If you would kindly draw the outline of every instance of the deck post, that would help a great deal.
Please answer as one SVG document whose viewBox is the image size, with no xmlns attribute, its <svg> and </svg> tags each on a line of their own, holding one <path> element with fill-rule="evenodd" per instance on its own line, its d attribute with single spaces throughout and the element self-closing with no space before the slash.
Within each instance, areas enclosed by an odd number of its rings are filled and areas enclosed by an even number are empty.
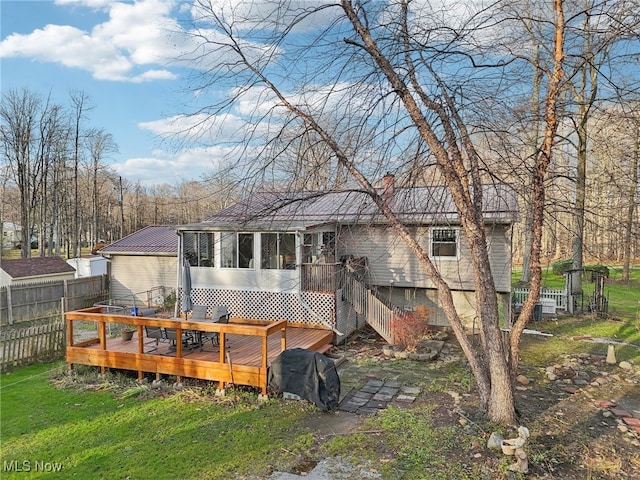
<svg viewBox="0 0 640 480">
<path fill-rule="evenodd" d="M 261 393 L 266 396 L 267 392 L 267 377 L 266 372 L 267 374 L 268 360 L 268 338 L 266 335 L 262 337 L 262 350 L 261 369 L 261 373 L 264 373 L 265 379 L 261 386 Z"/>
<path fill-rule="evenodd" d="M 106 351 L 107 349 L 106 323 L 104 320 L 100 319 L 98 323 L 99 337 L 101 348 L 102 350 Z M 106 370 L 106 367 L 102 366 L 101 367 L 101 374 L 105 374 Z"/>
<path fill-rule="evenodd" d="M 137 329 L 138 343 L 137 345 L 139 354 L 144 354 L 144 347 L 143 326 L 141 325 L 137 325 Z M 144 373 L 143 371 L 139 369 L 138 372 L 138 381 L 142 381 L 144 377 Z"/>
<path fill-rule="evenodd" d="M 219 359 L 220 363 L 224 364 L 226 360 L 225 356 L 226 348 L 226 336 L 224 330 L 219 332 L 218 342 L 219 344 Z M 220 394 L 224 396 L 225 386 L 225 382 L 222 380 L 220 380 L 218 390 L 223 393 Z"/>
<path fill-rule="evenodd" d="M 67 319 L 63 312 L 63 316 L 66 320 L 67 336 L 67 342 L 66 340 L 67 347 L 72 347 L 73 345 L 73 320 Z M 68 371 L 74 370 L 73 369 L 73 364 L 68 362 L 67 363 L 67 367 Z"/>
<path fill-rule="evenodd" d="M 281 331 L 281 352 L 287 349 L 287 341 L 286 334 L 287 324 L 285 323 Z"/>
</svg>

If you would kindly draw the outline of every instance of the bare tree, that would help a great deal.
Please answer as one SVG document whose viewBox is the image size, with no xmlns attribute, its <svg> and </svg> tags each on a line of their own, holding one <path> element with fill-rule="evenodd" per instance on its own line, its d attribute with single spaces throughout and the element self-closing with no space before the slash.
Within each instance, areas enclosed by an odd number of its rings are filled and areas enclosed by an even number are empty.
<svg viewBox="0 0 640 480">
<path fill-rule="evenodd" d="M 565 63 L 569 88 L 574 104 L 567 107 L 567 119 L 573 123 L 575 134 L 575 147 L 576 157 L 572 236 L 572 254 L 573 268 L 576 273 L 571 283 L 576 291 L 582 292 L 580 271 L 583 267 L 585 239 L 585 210 L 587 202 L 587 180 L 590 119 L 600 104 L 609 103 L 627 92 L 629 88 L 617 78 L 616 71 L 624 72 L 628 61 L 626 49 L 617 46 L 638 38 L 638 29 L 640 22 L 637 2 L 633 1 L 605 2 L 585 0 L 572 6 L 570 13 L 571 20 L 567 29 L 567 56 Z M 627 84 L 633 76 L 626 72 Z"/>
<path fill-rule="evenodd" d="M 551 17 L 554 28 L 551 68 L 546 71 L 547 79 L 544 140 L 536 155 L 533 179 L 533 241 L 531 252 L 533 294 L 511 339 L 511 372 L 500 329 L 497 294 L 490 263 L 483 213 L 483 183 L 491 179 L 491 173 L 476 147 L 477 137 L 464 117 L 472 118 L 498 96 L 501 81 L 489 82 L 495 91 L 477 90 L 478 85 L 493 75 L 488 68 L 495 68 L 498 76 L 508 62 L 492 59 L 477 37 L 482 29 L 496 28 L 504 18 L 495 21 L 487 12 L 453 27 L 446 22 L 447 15 L 433 6 L 402 1 L 385 4 L 342 1 L 338 5 L 311 7 L 281 3 L 266 12 L 255 6 L 259 15 L 240 5 L 224 9 L 204 0 L 195 1 L 199 25 L 208 25 L 194 34 L 201 42 L 194 66 L 210 65 L 205 78 L 208 86 L 223 79 L 223 72 L 233 71 L 233 96 L 217 107 L 220 112 L 244 94 L 262 92 L 256 115 L 269 122 L 272 139 L 286 131 L 308 131 L 307 138 L 322 142 L 360 190 L 368 193 L 399 237 L 406 243 L 437 287 L 439 301 L 466 356 L 478 386 L 482 406 L 492 420 L 508 424 L 515 420 L 511 373 L 517 369 L 520 334 L 532 312 L 540 282 L 540 240 L 544 209 L 545 175 L 553 153 L 557 126 L 556 107 L 562 79 L 564 17 L 562 0 L 556 0 Z M 393 212 L 372 181 L 386 166 L 415 181 L 415 172 L 433 164 L 452 195 L 471 254 L 482 348 L 474 349 L 455 307 L 451 289 L 423 246 Z M 311 42 L 295 46 L 297 27 L 310 24 L 320 15 L 328 19 Z M 417 145 L 416 155 L 404 156 L 411 145 Z M 310 71 L 314 81 L 295 72 Z M 274 150 L 268 147 L 260 158 L 268 157 Z M 454 70 L 464 70 L 459 77 Z"/>
<path fill-rule="evenodd" d="M 92 234 L 91 239 L 94 245 L 98 242 L 98 238 L 104 231 L 103 225 L 100 225 L 102 202 L 99 200 L 106 194 L 103 182 L 99 182 L 100 174 L 106 169 L 103 163 L 110 154 L 118 152 L 118 147 L 111 134 L 107 133 L 102 129 L 92 129 L 87 134 L 85 140 L 90 159 L 89 177 L 91 180 L 92 203 L 91 207 L 92 223 Z"/>
<path fill-rule="evenodd" d="M 31 256 L 31 243 L 33 215 L 33 199 L 35 195 L 34 177 L 40 169 L 35 163 L 32 151 L 37 133 L 37 123 L 42 101 L 40 96 L 24 89 L 22 90 L 11 90 L 3 94 L 2 102 L 0 106 L 1 129 L 3 153 L 20 193 L 20 197 L 22 233 L 22 257 L 27 258 Z"/>
<path fill-rule="evenodd" d="M 72 153 L 73 157 L 73 191 L 74 195 L 73 210 L 73 221 L 72 252 L 67 252 L 67 256 L 72 257 L 76 257 L 80 255 L 81 234 L 79 185 L 79 169 L 82 139 L 82 122 L 88 110 L 92 108 L 89 104 L 89 97 L 85 92 L 79 91 L 70 92 L 71 110 L 71 128 L 73 143 L 73 148 Z"/>
</svg>

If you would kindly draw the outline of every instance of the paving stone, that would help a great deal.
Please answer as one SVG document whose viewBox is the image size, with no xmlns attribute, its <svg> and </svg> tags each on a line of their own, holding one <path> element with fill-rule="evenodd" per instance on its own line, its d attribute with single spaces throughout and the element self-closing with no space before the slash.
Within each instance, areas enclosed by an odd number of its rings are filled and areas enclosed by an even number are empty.
<svg viewBox="0 0 640 480">
<path fill-rule="evenodd" d="M 376 386 L 372 386 L 366 385 L 359 390 L 366 393 L 374 394 L 377 393 L 380 389 L 380 387 Z"/>
<path fill-rule="evenodd" d="M 420 394 L 421 390 L 420 387 L 403 386 L 402 388 L 401 386 L 401 390 L 404 394 L 411 395 L 416 395 Z"/>
<path fill-rule="evenodd" d="M 376 379 L 369 379 L 365 385 L 367 387 L 382 387 L 385 383 L 384 381 Z"/>
<path fill-rule="evenodd" d="M 365 399 L 354 397 L 346 402 L 357 406 L 363 406 L 370 400 L 369 398 Z"/>
<path fill-rule="evenodd" d="M 378 393 L 392 396 L 395 395 L 399 392 L 399 387 L 395 387 L 393 388 L 385 386 L 381 388 L 380 388 L 378 392 Z"/>
<path fill-rule="evenodd" d="M 380 393 L 378 393 L 373 396 L 373 400 L 381 401 L 385 401 L 387 402 L 392 400 L 393 399 L 393 395 L 391 395 Z"/>
<path fill-rule="evenodd" d="M 413 403 L 416 399 L 416 396 L 401 394 L 396 397 L 396 400 L 399 402 Z"/>
<path fill-rule="evenodd" d="M 399 380 L 387 380 L 384 384 L 385 387 L 394 388 L 400 388 L 402 384 Z"/>
<path fill-rule="evenodd" d="M 345 405 L 352 405 L 357 408 L 357 407 L 361 407 L 364 405 L 366 405 L 369 400 L 359 400 L 356 398 L 352 398 L 342 403 Z"/>
<path fill-rule="evenodd" d="M 348 402 L 341 405 L 340 405 L 339 409 L 350 413 L 358 413 L 360 407 L 349 403 Z"/>
<path fill-rule="evenodd" d="M 388 403 L 388 402 L 379 401 L 373 400 L 370 401 L 363 407 L 368 408 L 383 409 L 387 407 Z"/>
<path fill-rule="evenodd" d="M 357 390 L 353 395 L 353 397 L 360 399 L 368 400 L 371 399 L 372 395 L 373 394 L 366 392 L 361 391 L 363 390 Z"/>
<path fill-rule="evenodd" d="M 376 408 L 370 408 L 362 407 L 358 409 L 357 413 L 362 414 L 374 414 L 379 412 L 380 410 Z"/>
</svg>

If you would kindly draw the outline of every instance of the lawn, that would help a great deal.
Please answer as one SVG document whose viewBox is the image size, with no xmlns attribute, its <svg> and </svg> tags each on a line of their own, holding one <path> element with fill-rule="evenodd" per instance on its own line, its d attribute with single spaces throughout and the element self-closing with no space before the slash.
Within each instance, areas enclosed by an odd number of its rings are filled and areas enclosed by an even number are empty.
<svg viewBox="0 0 640 480">
<path fill-rule="evenodd" d="M 477 417 L 472 434 L 462 429 L 450 395 L 453 390 L 473 399 L 473 383 L 464 362 L 425 365 L 422 403 L 411 409 L 390 408 L 371 418 L 353 432 L 320 439 L 308 421 L 320 411 L 306 402 L 292 402 L 275 398 L 260 403 L 252 390 L 231 389 L 225 397 L 215 397 L 214 388 L 205 382 L 195 382 L 179 392 L 168 385 L 160 389 L 135 382 L 135 377 L 114 372 L 101 376 L 96 368 L 78 367 L 76 376 L 65 375 L 63 362 L 29 366 L 0 376 L 1 479 L 57 478 L 110 479 L 193 479 L 264 478 L 274 470 L 288 471 L 305 460 L 337 456 L 371 462 L 385 479 L 465 479 L 502 477 L 507 460 L 482 450 L 491 427 Z M 553 334 L 552 338 L 525 334 L 522 345 L 522 371 L 532 378 L 537 392 L 524 392 L 524 405 L 534 405 L 539 398 L 551 403 L 543 371 L 550 365 L 563 362 L 567 355 L 605 355 L 609 344 L 615 342 L 617 359 L 640 365 L 640 323 L 636 307 L 640 294 L 640 270 L 634 270 L 634 281 L 624 286 L 613 277 L 609 289 L 611 308 L 625 313 L 627 320 L 597 318 L 588 315 L 535 322 L 528 327 Z M 530 446 L 539 457 L 563 463 L 566 472 L 570 472 L 589 459 L 586 453 L 602 448 L 608 451 L 607 458 L 627 464 L 640 461 L 630 450 L 611 450 L 610 437 L 584 438 L 584 451 L 564 451 L 562 445 L 551 444 L 554 435 L 540 436 L 541 428 L 531 417 L 528 421 L 538 436 Z M 372 357 L 353 360 L 374 366 L 380 365 L 378 348 L 372 347 Z M 568 423 L 566 413 L 563 422 L 541 420 L 547 431 Z M 602 417 L 594 416 L 593 423 L 577 422 L 589 431 L 602 423 Z M 593 407 L 588 397 L 585 404 L 575 409 L 577 416 Z M 412 371 L 420 367 L 408 360 L 396 364 L 401 374 L 403 362 Z M 539 472 L 545 467 L 540 461 L 533 463 Z M 319 417 L 321 422 L 330 421 L 332 415 Z M 591 478 L 615 478 L 598 474 Z M 614 424 L 607 432 L 618 432 Z M 479 456 L 471 456 L 472 448 Z"/>
<path fill-rule="evenodd" d="M 131 379 L 85 373 L 96 377 L 88 388 L 86 378 L 81 385 L 73 385 L 72 380 L 60 374 L 61 364 L 45 364 L 28 367 L 0 377 L 1 395 L 2 478 L 39 478 L 48 475 L 40 471 L 44 465 L 61 469 L 58 478 L 108 479 L 187 478 L 228 479 L 231 471 L 241 475 L 265 474 L 273 467 L 293 459 L 305 445 L 305 437 L 296 431 L 296 423 L 307 415 L 311 406 L 305 402 L 257 402 L 254 394 L 238 392 L 216 401 L 212 390 L 192 389 L 174 393 L 169 387 L 163 394 L 154 394 L 148 386 L 141 386 Z"/>
<path fill-rule="evenodd" d="M 629 282 L 622 282 L 622 268 L 618 266 L 609 266 L 609 276 L 605 282 L 604 295 L 608 299 L 609 315 L 620 320 L 640 322 L 640 266 L 636 265 L 631 269 Z M 551 267 L 543 269 L 542 288 L 562 290 L 564 286 L 564 277 L 553 273 Z M 586 307 L 589 297 L 593 294 L 594 286 L 588 275 L 583 280 L 584 303 Z M 512 284 L 517 284 L 521 277 L 521 270 L 515 269 L 512 272 Z"/>
</svg>

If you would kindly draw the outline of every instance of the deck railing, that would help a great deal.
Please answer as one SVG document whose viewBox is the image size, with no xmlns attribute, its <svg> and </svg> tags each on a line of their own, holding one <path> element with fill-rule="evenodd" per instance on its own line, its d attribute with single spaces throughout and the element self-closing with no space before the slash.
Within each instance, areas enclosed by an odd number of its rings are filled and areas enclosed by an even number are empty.
<svg viewBox="0 0 640 480">
<path fill-rule="evenodd" d="M 365 317 L 366 321 L 390 344 L 394 344 L 394 338 L 391 326 L 393 316 L 403 314 L 399 309 L 388 306 L 377 297 L 372 291 L 350 274 L 345 274 L 342 281 L 343 292 L 343 296 L 353 307 L 356 312 Z"/>
<path fill-rule="evenodd" d="M 323 263 L 317 264 L 303 263 L 301 273 L 302 291 L 329 292 L 335 292 L 339 287 L 339 277 L 342 267 L 342 263 Z"/>
<path fill-rule="evenodd" d="M 230 323 L 226 324 L 175 319 L 167 319 L 121 315 L 106 312 L 106 307 L 99 306 L 65 313 L 67 324 L 67 339 L 66 358 L 70 368 L 75 364 L 99 366 L 103 371 L 107 368 L 117 368 L 137 371 L 139 380 L 143 378 L 145 372 L 151 373 L 190 377 L 219 382 L 219 388 L 223 391 L 225 383 L 230 383 L 254 386 L 261 388 L 263 394 L 267 394 L 268 338 L 272 335 L 280 334 L 280 352 L 286 349 L 286 337 L 287 321 L 262 322 L 246 320 L 242 323 Z M 176 330 L 176 338 L 181 339 L 184 331 L 214 332 L 219 335 L 219 357 L 217 361 L 190 359 L 183 356 L 183 346 L 181 341 L 176 342 L 175 357 L 144 352 L 145 342 L 150 341 L 144 334 L 144 326 L 162 327 Z M 261 342 L 260 365 L 242 365 L 235 362 L 231 365 L 227 356 L 227 337 L 231 334 L 259 337 Z M 135 353 L 112 350 L 108 349 L 107 323 L 126 325 L 134 325 L 137 331 L 137 347 Z M 84 340 L 76 343 L 74 339 L 74 322 L 97 322 L 97 337 Z"/>
</svg>

